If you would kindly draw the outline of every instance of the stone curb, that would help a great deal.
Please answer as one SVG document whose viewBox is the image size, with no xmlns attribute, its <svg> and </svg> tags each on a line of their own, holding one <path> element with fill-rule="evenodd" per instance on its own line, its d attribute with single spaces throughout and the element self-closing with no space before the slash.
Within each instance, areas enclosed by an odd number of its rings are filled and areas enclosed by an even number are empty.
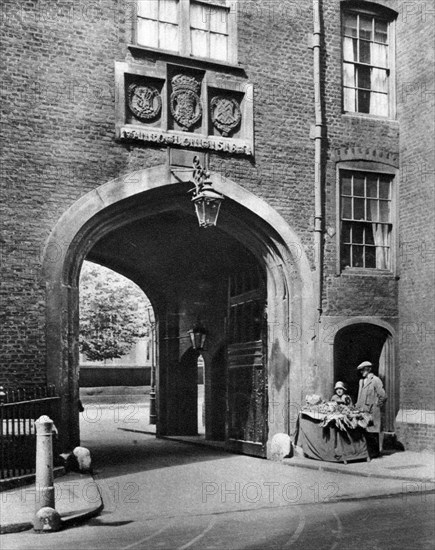
<svg viewBox="0 0 435 550">
<path fill-rule="evenodd" d="M 389 479 L 394 480 L 427 483 L 435 483 L 435 478 L 425 477 L 420 477 L 420 478 L 404 475 L 404 476 L 392 474 L 371 472 L 352 471 L 335 467 L 331 465 L 324 465 L 324 463 L 299 462 L 297 457 L 292 457 L 276 461 L 288 466 L 299 467 L 309 469 L 356 476 L 361 477 L 365 477 L 381 479 Z M 216 449 L 232 453 L 223 447 L 209 444 L 205 441 L 198 442 L 196 441 L 190 441 L 174 436 L 161 436 L 158 438 L 163 439 L 170 440 L 192 445 L 207 447 L 211 449 Z M 435 488 L 433 489 L 427 489 L 426 492 L 432 492 Z"/>
<path fill-rule="evenodd" d="M 104 508 L 103 502 L 101 502 L 99 506 L 95 508 L 91 508 L 77 513 L 72 513 L 72 515 L 65 515 L 61 519 L 62 529 L 84 522 L 99 515 Z M 33 528 L 33 522 L 24 522 L 22 523 L 17 523 L 2 525 L 0 527 L 0 535 L 16 533 L 29 530 Z"/>
<path fill-rule="evenodd" d="M 319 464 L 313 464 L 304 462 L 294 461 L 294 459 L 283 459 L 282 463 L 289 466 L 329 472 L 355 476 L 373 478 L 398 480 L 419 482 L 428 483 L 435 483 L 435 478 L 425 477 L 420 477 L 420 478 L 404 475 L 386 474 L 388 473 L 383 474 L 374 472 L 370 472 L 352 471 L 327 465 Z M 433 489 L 427 490 L 432 491 Z"/>
<path fill-rule="evenodd" d="M 104 508 L 104 504 L 99 486 L 93 477 L 92 478 L 97 488 L 100 500 L 100 504 L 97 506 L 92 508 L 88 508 L 82 511 L 76 512 L 68 512 L 61 515 L 61 521 L 62 529 L 84 522 L 99 515 Z M 15 523 L 0 525 L 0 535 L 16 533 L 29 530 L 33 528 L 33 522 L 22 522 L 20 523 Z"/>
</svg>

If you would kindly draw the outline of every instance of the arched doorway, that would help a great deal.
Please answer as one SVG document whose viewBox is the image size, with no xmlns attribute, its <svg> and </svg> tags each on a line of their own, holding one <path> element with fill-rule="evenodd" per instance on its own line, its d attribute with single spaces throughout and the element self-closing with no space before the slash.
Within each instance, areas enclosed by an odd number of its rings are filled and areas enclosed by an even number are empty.
<svg viewBox="0 0 435 550">
<path fill-rule="evenodd" d="M 370 361 L 373 365 L 373 373 L 380 377 L 384 385 L 387 395 L 387 400 L 384 411 L 383 424 L 383 431 L 393 432 L 395 415 L 394 406 L 394 387 L 395 383 L 393 337 L 390 331 L 385 326 L 364 322 L 348 324 L 336 333 L 334 344 L 334 381 L 341 380 L 347 385 L 349 394 L 355 404 L 357 398 L 360 375 L 356 368 L 362 361 Z"/>
<path fill-rule="evenodd" d="M 300 402 L 302 387 L 302 367 L 309 363 L 312 351 L 309 344 L 289 339 L 285 327 L 298 325 L 307 334 L 315 312 L 310 268 L 300 241 L 281 216 L 266 203 L 231 181 L 212 174 L 214 187 L 226 196 L 225 209 L 221 212 L 218 228 L 204 231 L 197 227 L 188 191 L 190 183 L 172 175 L 166 165 L 138 172 L 128 177 L 110 182 L 84 196 L 64 214 L 52 232 L 45 249 L 43 275 L 47 284 L 47 364 L 49 381 L 55 383 L 61 393 L 66 444 L 76 444 L 79 440 L 77 413 L 71 405 L 77 398 L 78 276 L 84 258 L 106 265 L 136 282 L 148 296 L 156 313 L 158 340 L 157 404 L 158 412 L 157 435 L 186 434 L 197 430 L 197 418 L 177 415 L 177 404 L 184 404 L 187 393 L 179 382 L 184 375 L 181 359 L 189 347 L 187 331 L 205 308 L 213 334 L 203 355 L 206 365 L 213 365 L 213 358 L 226 340 L 225 318 L 228 313 L 228 280 L 248 258 L 253 258 L 265 275 L 268 344 L 265 350 L 266 401 L 281 408 L 264 436 L 263 447 L 278 432 L 289 432 L 289 403 Z M 206 384 L 206 410 L 213 388 Z M 211 430 L 212 421 L 206 421 L 206 433 Z"/>
</svg>

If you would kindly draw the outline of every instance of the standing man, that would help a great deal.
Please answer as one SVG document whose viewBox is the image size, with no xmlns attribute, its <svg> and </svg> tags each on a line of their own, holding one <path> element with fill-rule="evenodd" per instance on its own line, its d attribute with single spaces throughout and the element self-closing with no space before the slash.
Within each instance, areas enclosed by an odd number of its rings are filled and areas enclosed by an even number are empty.
<svg viewBox="0 0 435 550">
<path fill-rule="evenodd" d="M 371 457 L 377 457 L 380 455 L 379 442 L 379 434 L 381 430 L 381 409 L 386 399 L 385 391 L 381 380 L 372 373 L 372 363 L 368 361 L 363 361 L 356 369 L 361 372 L 362 378 L 359 382 L 359 388 L 356 406 L 359 410 L 367 412 L 373 417 L 373 425 L 367 427 L 367 441 L 369 449 L 369 453 Z"/>
</svg>

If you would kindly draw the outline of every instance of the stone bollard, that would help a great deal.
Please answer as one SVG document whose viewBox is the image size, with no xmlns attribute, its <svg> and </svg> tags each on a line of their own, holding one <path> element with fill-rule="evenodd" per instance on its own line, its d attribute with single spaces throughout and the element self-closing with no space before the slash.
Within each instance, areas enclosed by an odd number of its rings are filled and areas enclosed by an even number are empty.
<svg viewBox="0 0 435 550">
<path fill-rule="evenodd" d="M 54 426 L 52 421 L 48 416 L 44 415 L 35 421 L 36 433 L 36 507 L 33 525 L 35 531 L 43 532 L 52 531 L 58 531 L 60 528 L 60 519 L 58 514 L 55 509 L 55 501 L 53 463 L 52 435 Z M 42 508 L 45 512 L 52 510 L 50 514 L 45 513 L 40 514 Z"/>
<path fill-rule="evenodd" d="M 284 458 L 291 457 L 292 451 L 292 444 L 289 435 L 282 433 L 278 433 L 273 436 L 271 444 L 270 455 L 271 460 L 278 461 L 282 461 Z"/>
</svg>

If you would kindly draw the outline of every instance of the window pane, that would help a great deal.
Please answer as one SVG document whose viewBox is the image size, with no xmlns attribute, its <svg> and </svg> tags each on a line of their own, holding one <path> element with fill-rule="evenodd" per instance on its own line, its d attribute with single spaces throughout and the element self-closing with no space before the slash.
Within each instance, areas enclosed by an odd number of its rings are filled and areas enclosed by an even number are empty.
<svg viewBox="0 0 435 550">
<path fill-rule="evenodd" d="M 224 61 L 227 60 L 227 36 L 225 35 L 216 34 L 210 33 L 210 57 Z"/>
<path fill-rule="evenodd" d="M 358 86 L 359 88 L 370 89 L 371 87 L 371 71 L 370 67 L 358 67 Z"/>
<path fill-rule="evenodd" d="M 364 205 L 364 199 L 354 199 L 354 219 L 357 220 L 364 220 L 365 218 Z"/>
<path fill-rule="evenodd" d="M 353 246 L 352 249 L 352 267 L 364 267 L 363 260 L 363 253 L 364 249 L 363 246 Z"/>
<path fill-rule="evenodd" d="M 207 45 L 207 38 L 208 34 L 206 31 L 192 30 L 191 33 L 192 51 L 192 55 L 196 56 L 205 57 L 209 56 Z"/>
<path fill-rule="evenodd" d="M 360 16 L 360 37 L 361 39 L 372 40 L 372 18 L 364 17 L 365 16 Z"/>
<path fill-rule="evenodd" d="M 373 225 L 374 224 L 370 224 L 366 226 L 365 233 L 365 243 L 368 245 L 374 245 Z"/>
<path fill-rule="evenodd" d="M 364 176 L 359 175 L 355 175 L 354 178 L 354 189 L 353 193 L 354 195 L 363 197 L 365 195 L 364 188 L 364 183 L 365 179 Z"/>
<path fill-rule="evenodd" d="M 343 268 L 351 265 L 350 259 L 351 251 L 351 246 L 349 245 L 343 245 L 341 249 L 341 267 Z"/>
<path fill-rule="evenodd" d="M 371 61 L 372 65 L 383 67 L 387 67 L 388 55 L 388 47 L 380 44 L 371 43 Z"/>
<path fill-rule="evenodd" d="M 158 0 L 138 0 L 137 5 L 137 15 L 140 17 L 144 17 L 152 19 L 157 20 L 158 16 Z"/>
<path fill-rule="evenodd" d="M 376 251 L 375 247 L 372 247 L 368 246 L 370 247 L 365 247 L 365 267 L 368 268 L 376 268 Z"/>
<path fill-rule="evenodd" d="M 370 221 L 378 221 L 378 201 L 376 200 L 368 200 L 367 203 L 367 219 Z"/>
<path fill-rule="evenodd" d="M 355 112 L 356 110 L 356 89 L 344 88 L 344 103 L 343 105 L 344 111 Z"/>
<path fill-rule="evenodd" d="M 344 17 L 344 34 L 348 36 L 351 36 L 356 37 L 357 35 L 357 16 L 354 14 L 345 14 Z"/>
<path fill-rule="evenodd" d="M 352 64 L 348 63 L 344 63 L 343 66 L 343 77 L 344 85 L 346 86 L 355 87 L 355 66 Z"/>
<path fill-rule="evenodd" d="M 342 218 L 352 219 L 351 205 L 352 199 L 348 198 L 343 198 L 342 201 Z"/>
<path fill-rule="evenodd" d="M 137 41 L 139 45 L 144 45 L 157 48 L 158 46 L 158 25 L 156 21 L 152 21 L 147 19 L 138 19 L 137 36 Z"/>
<path fill-rule="evenodd" d="M 357 61 L 357 41 L 358 40 L 346 37 L 343 40 L 343 57 L 345 61 Z"/>
<path fill-rule="evenodd" d="M 166 23 L 160 23 L 159 26 L 160 40 L 159 47 L 163 49 L 178 51 L 178 26 Z"/>
<path fill-rule="evenodd" d="M 388 93 L 388 86 L 387 71 L 381 69 L 373 68 L 371 73 L 372 79 L 372 85 L 371 87 L 373 91 Z"/>
<path fill-rule="evenodd" d="M 197 4 L 192 2 L 190 6 L 190 19 L 191 27 L 198 29 L 204 29 L 204 30 L 208 28 L 208 19 L 207 17 L 210 11 L 208 7 Z"/>
<path fill-rule="evenodd" d="M 377 196 L 377 177 L 368 175 L 367 178 L 366 182 L 367 188 L 367 196 L 370 197 L 376 198 Z"/>
<path fill-rule="evenodd" d="M 352 180 L 351 175 L 342 175 L 341 180 L 341 193 L 345 195 L 351 195 L 352 193 L 351 182 Z"/>
<path fill-rule="evenodd" d="M 341 237 L 343 243 L 350 243 L 351 241 L 351 232 L 350 234 L 352 224 L 349 222 L 343 222 L 342 227 L 342 233 Z"/>
<path fill-rule="evenodd" d="M 227 23 L 228 11 L 225 9 L 219 8 L 215 6 L 210 6 L 210 31 L 225 34 L 227 33 Z"/>
<path fill-rule="evenodd" d="M 376 93 L 374 91 L 371 95 L 370 106 L 370 113 L 380 116 L 388 116 L 388 98 L 387 94 Z"/>
<path fill-rule="evenodd" d="M 160 0 L 159 20 L 170 23 L 178 23 L 178 4 L 177 0 Z"/>
<path fill-rule="evenodd" d="M 360 41 L 360 55 L 359 60 L 361 63 L 365 63 L 370 64 L 371 62 L 371 43 L 367 41 Z"/>
<path fill-rule="evenodd" d="M 371 112 L 370 111 L 370 92 L 365 90 L 358 90 L 358 112 L 367 113 Z"/>
<path fill-rule="evenodd" d="M 389 222 L 390 220 L 390 203 L 391 202 L 383 200 L 379 202 L 380 222 Z"/>
<path fill-rule="evenodd" d="M 391 198 L 391 181 L 389 177 L 382 176 L 380 179 L 379 190 L 379 194 L 380 198 L 392 199 Z"/>
<path fill-rule="evenodd" d="M 352 227 L 352 243 L 361 244 L 363 244 L 364 240 L 364 225 L 355 223 Z"/>
<path fill-rule="evenodd" d="M 388 35 L 388 26 L 387 22 L 378 20 L 375 20 L 375 41 L 385 43 L 387 43 Z"/>
</svg>

